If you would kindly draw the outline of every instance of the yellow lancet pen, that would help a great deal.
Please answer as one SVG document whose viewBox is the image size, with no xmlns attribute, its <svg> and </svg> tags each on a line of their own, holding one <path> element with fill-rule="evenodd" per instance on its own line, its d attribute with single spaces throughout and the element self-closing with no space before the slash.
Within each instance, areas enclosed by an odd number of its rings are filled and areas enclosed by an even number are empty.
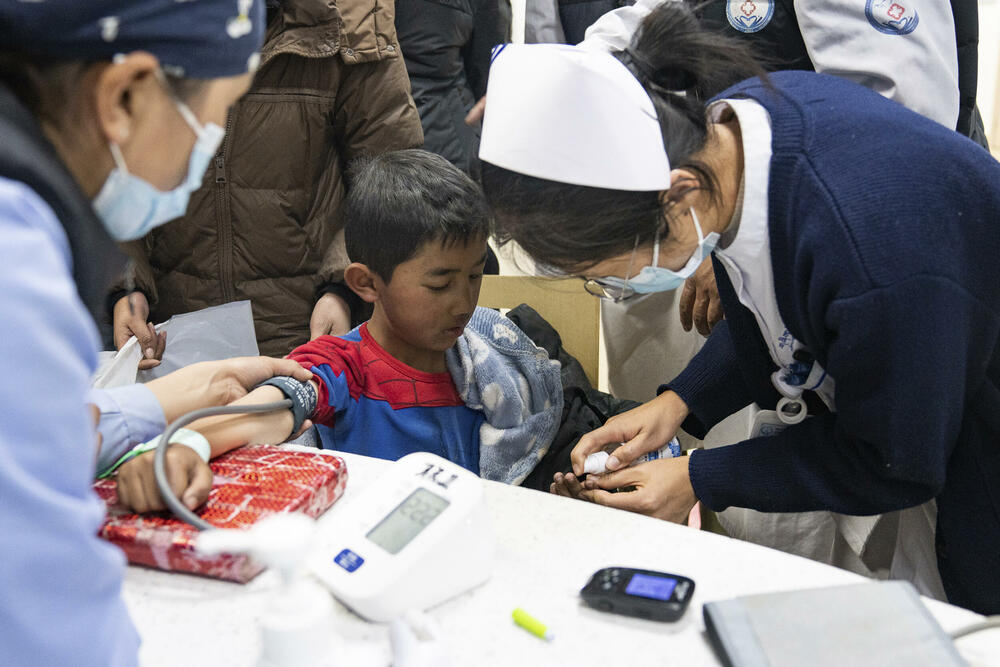
<svg viewBox="0 0 1000 667">
<path fill-rule="evenodd" d="M 549 630 L 545 624 L 532 616 L 522 608 L 513 609 L 512 616 L 514 623 L 523 628 L 532 634 L 547 641 L 552 641 L 555 635 Z"/>
</svg>

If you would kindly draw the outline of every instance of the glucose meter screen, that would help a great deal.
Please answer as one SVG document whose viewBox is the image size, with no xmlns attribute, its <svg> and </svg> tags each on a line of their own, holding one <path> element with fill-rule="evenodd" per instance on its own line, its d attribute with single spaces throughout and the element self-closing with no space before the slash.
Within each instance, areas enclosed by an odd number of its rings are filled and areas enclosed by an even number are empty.
<svg viewBox="0 0 1000 667">
<path fill-rule="evenodd" d="M 397 554 L 408 544 L 449 505 L 449 501 L 423 488 L 419 488 L 414 491 L 371 530 L 365 535 L 368 539 L 381 547 L 391 554 Z"/>
<path fill-rule="evenodd" d="M 632 576 L 625 590 L 626 594 L 654 599 L 664 601 L 669 600 L 677 583 L 676 579 L 664 577 L 653 576 L 637 573 Z"/>
</svg>

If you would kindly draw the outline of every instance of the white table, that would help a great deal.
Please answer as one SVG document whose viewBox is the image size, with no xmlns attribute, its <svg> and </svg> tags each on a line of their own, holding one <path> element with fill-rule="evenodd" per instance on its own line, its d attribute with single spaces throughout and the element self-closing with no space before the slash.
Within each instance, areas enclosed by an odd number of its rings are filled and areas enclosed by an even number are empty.
<svg viewBox="0 0 1000 667">
<path fill-rule="evenodd" d="M 657 520 L 521 488 L 486 481 L 486 496 L 497 540 L 495 570 L 489 583 L 430 610 L 448 634 L 453 667 L 500 665 L 630 665 L 718 665 L 705 636 L 701 610 L 703 602 L 754 593 L 854 583 L 865 580 L 858 575 L 770 549 Z M 143 640 L 140 657 L 143 665 L 253 666 L 260 647 L 257 621 L 278 578 L 268 571 L 244 585 L 129 566 L 124 587 L 125 598 Z M 595 569 L 614 565 L 656 569 L 688 576 L 696 580 L 696 594 L 682 621 L 667 624 L 601 613 L 582 606 L 577 593 Z M 367 623 L 337 603 L 337 625 L 330 630 L 343 638 L 340 665 L 389 665 L 390 653 L 386 626 Z M 1000 631 L 991 630 L 959 640 L 960 652 L 974 665 L 1000 665 Z M 365 457 L 345 455 L 349 476 L 345 497 L 356 495 L 390 463 Z M 510 614 L 519 605 L 549 625 L 557 637 L 548 644 L 512 624 Z M 947 631 L 974 622 L 981 617 L 962 609 L 927 599 L 926 604 Z M 320 519 L 321 525 L 336 517 L 345 504 L 343 498 Z"/>
</svg>

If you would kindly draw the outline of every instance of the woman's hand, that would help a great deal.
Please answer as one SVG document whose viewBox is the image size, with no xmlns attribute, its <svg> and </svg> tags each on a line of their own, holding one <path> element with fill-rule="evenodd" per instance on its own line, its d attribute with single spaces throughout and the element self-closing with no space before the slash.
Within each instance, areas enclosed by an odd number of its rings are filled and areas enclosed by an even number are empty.
<svg viewBox="0 0 1000 667">
<path fill-rule="evenodd" d="M 599 451 L 609 443 L 623 443 L 606 462 L 607 470 L 617 470 L 630 464 L 639 456 L 660 448 L 670 441 L 689 412 L 687 405 L 676 393 L 669 391 L 634 409 L 611 418 L 601 427 L 583 436 L 571 453 L 573 471 L 578 478 L 584 471 L 584 461 L 589 454 Z"/>
<path fill-rule="evenodd" d="M 163 409 L 167 424 L 187 412 L 201 408 L 228 404 L 244 396 L 261 382 L 274 376 L 282 375 L 289 376 L 301 381 L 309 381 L 313 374 L 295 361 L 268 357 L 240 357 L 225 360 L 193 364 L 145 384 L 153 392 Z"/>
<path fill-rule="evenodd" d="M 717 323 L 723 319 L 724 315 L 721 301 L 715 279 L 714 271 L 711 257 L 707 257 L 691 277 L 685 281 L 681 294 L 679 305 L 680 320 L 684 331 L 691 331 L 692 323 L 701 335 L 707 337 Z"/>
<path fill-rule="evenodd" d="M 689 456 L 657 460 L 603 475 L 590 475 L 582 482 L 571 473 L 556 476 L 549 490 L 560 495 L 577 498 L 605 506 L 626 510 L 682 524 L 688 517 L 697 500 L 690 482 L 688 471 Z M 609 491 L 632 486 L 634 490 L 613 493 Z"/>
<path fill-rule="evenodd" d="M 183 445 L 170 445 L 166 454 L 166 473 L 171 489 L 187 508 L 193 510 L 206 500 L 212 487 L 213 476 L 210 468 L 193 448 Z M 134 512 L 139 513 L 164 510 L 166 506 L 156 484 L 153 469 L 155 450 L 137 456 L 121 465 L 116 475 L 117 491 L 120 503 Z"/>
</svg>

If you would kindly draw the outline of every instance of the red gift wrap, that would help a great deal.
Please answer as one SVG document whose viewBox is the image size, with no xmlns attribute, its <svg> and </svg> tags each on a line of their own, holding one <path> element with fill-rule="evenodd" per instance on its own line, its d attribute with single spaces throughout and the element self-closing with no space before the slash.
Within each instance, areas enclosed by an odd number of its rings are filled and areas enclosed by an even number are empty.
<svg viewBox="0 0 1000 667">
<path fill-rule="evenodd" d="M 214 475 L 213 487 L 207 500 L 197 511 L 200 517 L 218 528 L 244 529 L 264 517 L 281 512 L 300 512 L 314 518 L 320 515 L 342 496 L 347 482 L 347 470 L 343 458 L 267 445 L 253 445 L 230 451 L 209 462 Z M 105 478 L 94 485 L 95 491 L 107 504 L 107 516 L 98 535 L 121 547 L 130 563 L 144 565 L 164 570 L 188 572 L 243 583 L 249 581 L 265 567 L 243 554 L 206 556 L 196 553 L 194 545 L 199 530 L 165 513 L 139 515 L 128 512 L 119 506 L 115 481 Z"/>
</svg>

